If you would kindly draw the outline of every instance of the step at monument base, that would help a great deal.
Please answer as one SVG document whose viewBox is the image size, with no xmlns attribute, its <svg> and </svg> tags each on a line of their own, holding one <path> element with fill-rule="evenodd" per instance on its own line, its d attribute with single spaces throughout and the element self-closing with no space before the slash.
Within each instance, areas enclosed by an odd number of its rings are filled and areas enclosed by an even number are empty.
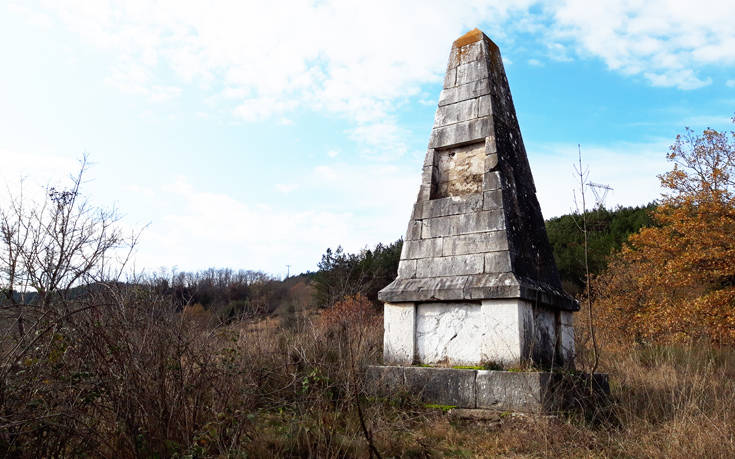
<svg viewBox="0 0 735 459">
<path fill-rule="evenodd" d="M 462 408 L 499 410 L 541 414 L 557 413 L 561 411 L 584 410 L 597 405 L 609 397 L 609 383 L 607 374 L 590 374 L 533 371 L 507 371 L 401 366 L 375 366 L 367 368 L 367 386 L 385 397 L 403 391 L 417 395 L 426 403 Z"/>
</svg>

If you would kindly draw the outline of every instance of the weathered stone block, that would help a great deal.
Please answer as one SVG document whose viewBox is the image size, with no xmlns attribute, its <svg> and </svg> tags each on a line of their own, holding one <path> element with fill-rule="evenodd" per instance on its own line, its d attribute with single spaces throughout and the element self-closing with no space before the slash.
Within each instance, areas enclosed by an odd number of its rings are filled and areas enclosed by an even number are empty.
<svg viewBox="0 0 735 459">
<path fill-rule="evenodd" d="M 459 64 L 465 64 L 476 61 L 484 61 L 486 55 L 485 48 L 485 44 L 482 40 L 461 47 L 458 52 L 459 58 Z"/>
<path fill-rule="evenodd" d="M 407 385 L 424 400 L 431 403 L 462 407 L 475 406 L 475 372 L 471 370 L 464 370 L 441 368 L 413 367 L 406 367 L 404 373 Z"/>
<path fill-rule="evenodd" d="M 515 277 L 512 273 L 492 273 L 471 277 L 466 283 L 463 298 L 468 299 L 508 298 L 519 298 L 521 295 L 521 289 Z"/>
<path fill-rule="evenodd" d="M 438 106 L 442 106 L 447 105 L 489 94 L 490 90 L 490 86 L 489 79 L 485 78 L 485 79 L 478 80 L 462 85 L 457 86 L 442 90 L 440 94 Z"/>
<path fill-rule="evenodd" d="M 442 238 L 435 238 L 433 239 L 425 239 L 406 241 L 404 242 L 401 255 L 401 260 L 437 257 L 442 256 Z"/>
<path fill-rule="evenodd" d="M 431 195 L 431 190 L 433 188 L 429 185 L 421 184 L 417 196 L 417 200 L 420 201 L 425 201 L 430 199 Z"/>
<path fill-rule="evenodd" d="M 541 372 L 522 372 L 416 367 L 398 367 L 368 366 L 367 371 L 367 386 L 371 391 L 390 396 L 404 390 L 418 395 L 427 403 L 455 406 L 474 412 L 481 410 L 512 411 L 539 414 L 550 414 L 568 410 L 580 412 L 599 409 L 608 403 L 610 394 L 608 374 L 572 374 Z"/>
<path fill-rule="evenodd" d="M 436 166 L 432 164 L 428 166 L 424 166 L 422 170 L 422 185 L 427 186 L 431 186 L 438 171 L 437 172 Z"/>
<path fill-rule="evenodd" d="M 383 353 L 384 363 L 390 364 L 409 365 L 413 363 L 415 352 L 415 305 L 412 303 L 402 303 L 398 304 L 384 303 L 384 334 Z"/>
<path fill-rule="evenodd" d="M 408 225 L 406 233 L 406 240 L 415 240 L 421 238 L 421 234 L 422 224 L 421 220 L 411 220 Z"/>
<path fill-rule="evenodd" d="M 457 215 L 451 215 L 449 216 L 445 216 L 422 220 L 422 228 L 421 237 L 425 239 L 451 235 L 453 224 L 460 217 Z"/>
<path fill-rule="evenodd" d="M 491 210 L 468 214 L 464 214 L 460 215 L 458 220 L 454 222 L 454 226 L 451 234 L 464 234 L 477 232 L 492 231 L 505 229 L 505 223 L 503 211 Z"/>
<path fill-rule="evenodd" d="M 423 207 L 425 201 L 417 201 L 413 206 L 413 210 L 411 215 L 411 219 L 413 220 L 422 219 Z"/>
<path fill-rule="evenodd" d="M 461 121 L 465 121 L 477 118 L 478 114 L 478 104 L 476 98 L 467 100 L 447 105 L 439 106 L 436 112 L 434 124 L 435 127 L 450 125 Z"/>
<path fill-rule="evenodd" d="M 449 69 L 446 73 L 444 83 L 444 88 L 450 88 L 456 86 L 456 68 L 452 69 Z"/>
<path fill-rule="evenodd" d="M 458 214 L 475 212 L 481 210 L 483 206 L 483 198 L 481 193 L 476 193 L 459 197 L 452 196 L 444 198 L 434 199 L 423 202 L 421 208 L 421 213 L 419 218 L 426 219 Z"/>
<path fill-rule="evenodd" d="M 517 365 L 521 363 L 523 358 L 522 352 L 525 338 L 520 320 L 522 310 L 528 306 L 524 301 L 516 299 L 493 299 L 491 300 L 483 300 L 481 308 L 485 332 L 482 340 L 478 343 L 482 354 L 482 361 L 487 362 L 501 363 L 505 365 Z"/>
<path fill-rule="evenodd" d="M 434 165 L 434 156 L 435 150 L 433 149 L 428 149 L 424 162 L 423 167 L 429 167 Z"/>
<path fill-rule="evenodd" d="M 420 259 L 417 263 L 417 277 L 421 278 L 459 275 L 478 274 L 483 272 L 484 264 L 484 255 L 465 255 L 435 258 Z"/>
<path fill-rule="evenodd" d="M 500 211 L 489 210 L 478 212 L 446 216 L 422 220 L 422 239 L 439 237 L 458 235 L 480 232 L 501 230 L 505 229 L 504 214 Z"/>
<path fill-rule="evenodd" d="M 508 250 L 508 244 L 507 236 L 504 230 L 475 233 L 464 235 L 450 236 L 443 238 L 442 256 L 486 253 L 490 251 Z"/>
<path fill-rule="evenodd" d="M 438 301 L 451 299 L 462 298 L 465 286 L 470 276 L 447 276 L 449 277 L 426 278 L 406 279 L 398 278 L 388 286 L 379 292 L 378 296 L 380 301 L 397 303 L 403 302 L 426 301 Z"/>
<path fill-rule="evenodd" d="M 402 278 L 406 278 L 408 279 L 416 277 L 416 268 L 417 264 L 416 260 L 409 260 L 403 259 L 405 260 L 400 260 L 398 268 L 398 277 Z"/>
<path fill-rule="evenodd" d="M 574 366 L 573 362 L 575 357 L 576 352 L 574 340 L 574 333 L 572 312 L 560 310 L 558 313 L 560 317 L 561 336 L 560 351 L 567 361 L 566 366 L 570 367 Z"/>
<path fill-rule="evenodd" d="M 456 74 L 455 84 L 460 85 L 465 84 L 488 77 L 488 68 L 484 61 L 474 61 L 464 64 L 460 64 L 456 69 L 452 69 Z"/>
<path fill-rule="evenodd" d="M 450 69 L 455 68 L 460 65 L 479 60 L 484 60 L 486 55 L 486 46 L 482 40 L 459 47 L 453 47 L 450 53 L 450 56 L 447 68 Z"/>
<path fill-rule="evenodd" d="M 478 98 L 477 101 L 477 116 L 481 117 L 485 116 L 489 116 L 493 114 L 492 100 L 490 95 L 486 95 Z"/>
<path fill-rule="evenodd" d="M 485 139 L 485 151 L 486 155 L 494 154 L 497 159 L 497 146 L 496 141 L 494 136 L 487 136 Z M 493 169 L 497 163 L 496 160 L 496 164 L 491 165 L 491 167 L 486 167 L 486 172 Z"/>
<path fill-rule="evenodd" d="M 512 268 L 509 251 L 499 251 L 497 252 L 489 252 L 485 254 L 485 264 L 484 273 L 494 273 L 511 272 Z"/>
<path fill-rule="evenodd" d="M 416 355 L 419 362 L 427 364 L 464 365 L 473 365 L 482 360 L 481 349 L 477 344 L 483 340 L 484 330 L 484 318 L 482 314 L 480 302 L 471 303 L 445 302 L 435 303 L 416 303 Z"/>
<path fill-rule="evenodd" d="M 492 171 L 484 174 L 483 181 L 483 191 L 487 191 L 494 190 L 502 188 L 502 184 L 499 171 Z"/>
<path fill-rule="evenodd" d="M 500 189 L 494 189 L 496 190 L 486 191 L 483 194 L 483 210 L 497 210 L 502 208 L 502 193 Z"/>
<path fill-rule="evenodd" d="M 527 372 L 513 372 L 478 370 L 476 380 L 477 395 L 476 404 L 477 408 L 490 408 L 494 409 L 538 413 L 545 412 L 551 395 L 551 379 L 549 373 Z"/>
<path fill-rule="evenodd" d="M 405 384 L 404 367 L 400 366 L 375 365 L 368 368 L 369 387 L 377 393 L 389 394 L 398 392 L 405 389 Z"/>
<path fill-rule="evenodd" d="M 488 118 L 481 118 L 472 120 L 461 122 L 447 126 L 434 128 L 430 140 L 430 148 L 444 148 L 456 145 L 484 140 L 486 136 L 491 135 L 492 127 L 492 121 Z"/>
</svg>

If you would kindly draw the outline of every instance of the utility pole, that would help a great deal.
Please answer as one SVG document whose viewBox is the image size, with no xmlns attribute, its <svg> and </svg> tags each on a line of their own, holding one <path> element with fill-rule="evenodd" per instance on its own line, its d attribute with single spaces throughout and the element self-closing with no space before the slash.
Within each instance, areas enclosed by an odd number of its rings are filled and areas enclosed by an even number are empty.
<svg viewBox="0 0 735 459">
<path fill-rule="evenodd" d="M 288 264 L 286 265 L 287 267 L 287 274 L 286 279 L 288 279 L 290 275 L 290 266 L 292 266 Z"/>
<path fill-rule="evenodd" d="M 589 182 L 588 181 L 587 185 L 592 191 L 595 197 L 596 203 L 596 207 L 601 208 L 605 206 L 605 200 L 607 196 L 608 192 L 614 189 L 608 185 Z"/>
</svg>

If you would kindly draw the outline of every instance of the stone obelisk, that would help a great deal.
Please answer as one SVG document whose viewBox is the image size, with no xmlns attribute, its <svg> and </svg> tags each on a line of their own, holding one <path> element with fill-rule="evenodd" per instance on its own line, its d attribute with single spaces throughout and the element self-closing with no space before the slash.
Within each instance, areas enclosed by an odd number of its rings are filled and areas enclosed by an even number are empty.
<svg viewBox="0 0 735 459">
<path fill-rule="evenodd" d="M 450 366 L 495 363 L 510 366 L 528 364 L 543 368 L 572 364 L 574 352 L 572 313 L 580 308 L 575 300 L 563 291 L 553 257 L 499 49 L 486 35 L 475 29 L 453 43 L 423 170 L 421 187 L 407 228 L 397 279 L 378 294 L 384 304 L 384 364 L 408 365 L 417 363 Z"/>
</svg>

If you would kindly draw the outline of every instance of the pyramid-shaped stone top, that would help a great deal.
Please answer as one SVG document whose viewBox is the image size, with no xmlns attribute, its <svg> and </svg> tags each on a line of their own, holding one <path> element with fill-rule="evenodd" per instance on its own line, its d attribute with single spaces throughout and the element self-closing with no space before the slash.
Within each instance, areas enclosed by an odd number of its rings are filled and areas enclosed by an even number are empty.
<svg viewBox="0 0 735 459">
<path fill-rule="evenodd" d="M 379 293 L 379 299 L 388 303 L 478 300 L 500 298 L 520 298 L 555 308 L 569 310 L 580 309 L 575 300 L 563 291 L 551 250 L 499 49 L 485 34 L 476 29 L 455 40 L 453 44 L 423 169 L 422 182 L 407 230 L 396 280 Z"/>
</svg>

